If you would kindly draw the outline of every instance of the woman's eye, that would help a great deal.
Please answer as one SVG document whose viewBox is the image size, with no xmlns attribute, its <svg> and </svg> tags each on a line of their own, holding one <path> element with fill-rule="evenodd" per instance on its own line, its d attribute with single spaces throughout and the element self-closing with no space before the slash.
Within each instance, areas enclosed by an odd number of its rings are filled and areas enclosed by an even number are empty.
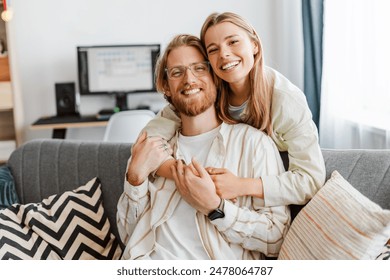
<svg viewBox="0 0 390 280">
<path fill-rule="evenodd" d="M 239 42 L 238 40 L 232 40 L 232 42 L 231 40 L 229 44 L 232 45 L 233 45 Z"/>
</svg>

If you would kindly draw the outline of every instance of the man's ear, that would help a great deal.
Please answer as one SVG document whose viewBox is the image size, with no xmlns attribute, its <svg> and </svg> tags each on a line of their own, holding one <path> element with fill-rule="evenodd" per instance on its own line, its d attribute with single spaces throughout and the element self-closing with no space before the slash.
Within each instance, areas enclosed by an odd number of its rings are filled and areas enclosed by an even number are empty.
<svg viewBox="0 0 390 280">
<path fill-rule="evenodd" d="M 170 89 L 168 85 L 169 84 L 165 84 L 163 88 L 164 88 L 164 94 L 168 96 L 171 96 Z"/>
</svg>

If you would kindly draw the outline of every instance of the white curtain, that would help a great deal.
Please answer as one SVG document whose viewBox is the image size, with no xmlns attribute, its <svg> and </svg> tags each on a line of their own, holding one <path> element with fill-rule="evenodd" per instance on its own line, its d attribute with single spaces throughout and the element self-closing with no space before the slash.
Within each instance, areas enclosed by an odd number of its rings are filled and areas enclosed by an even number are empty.
<svg viewBox="0 0 390 280">
<path fill-rule="evenodd" d="M 325 0 L 324 6 L 323 70 L 320 127 L 320 145 L 324 148 L 372 148 L 379 149 L 390 148 L 390 1 L 386 0 Z"/>
</svg>

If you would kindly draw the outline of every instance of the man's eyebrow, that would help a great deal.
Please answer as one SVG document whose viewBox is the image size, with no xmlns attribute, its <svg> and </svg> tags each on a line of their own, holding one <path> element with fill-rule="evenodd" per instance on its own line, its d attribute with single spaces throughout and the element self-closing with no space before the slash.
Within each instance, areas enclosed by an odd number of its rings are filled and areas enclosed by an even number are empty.
<svg viewBox="0 0 390 280">
<path fill-rule="evenodd" d="M 233 34 L 228 36 L 227 35 L 224 39 L 224 41 L 225 41 L 234 37 L 240 36 L 237 34 Z M 217 45 L 214 43 L 210 43 L 207 47 L 206 45 L 206 49 L 213 45 Z"/>
<path fill-rule="evenodd" d="M 201 63 L 206 61 L 206 59 L 203 60 L 199 61 L 197 61 L 193 62 L 187 65 L 181 65 L 177 64 L 179 65 L 174 65 L 170 67 L 168 67 L 168 65 L 165 67 L 168 68 L 172 69 L 170 68 L 180 67 L 184 66 L 184 67 L 193 65 Z"/>
</svg>

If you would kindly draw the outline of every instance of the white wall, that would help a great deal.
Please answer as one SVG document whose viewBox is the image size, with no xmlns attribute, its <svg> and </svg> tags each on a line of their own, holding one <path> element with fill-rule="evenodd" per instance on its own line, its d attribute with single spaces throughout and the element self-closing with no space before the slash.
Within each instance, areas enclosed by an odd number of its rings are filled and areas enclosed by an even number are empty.
<svg viewBox="0 0 390 280">
<path fill-rule="evenodd" d="M 54 84 L 62 82 L 77 82 L 76 45 L 142 43 L 160 43 L 164 49 L 167 42 L 177 33 L 190 33 L 198 35 L 204 19 L 212 12 L 233 11 L 245 17 L 251 22 L 262 38 L 267 63 L 284 74 L 301 88 L 303 83 L 302 42 L 300 20 L 300 0 L 200 0 L 194 1 L 172 0 L 41 0 L 13 0 L 11 4 L 14 11 L 14 17 L 7 27 L 7 33 L 10 52 L 12 77 L 15 93 L 20 99 L 19 108 L 23 108 L 22 137 L 24 141 L 36 138 L 51 138 L 51 130 L 31 130 L 30 125 L 41 116 L 56 115 Z M 80 111 L 83 114 L 94 114 L 100 109 L 114 106 L 114 100 L 107 97 L 90 96 L 81 98 Z M 105 128 L 68 129 L 67 138 L 76 139 L 101 140 Z M 127 98 L 130 106 L 134 106 L 146 99 L 163 100 L 160 94 L 154 93 Z"/>
</svg>

